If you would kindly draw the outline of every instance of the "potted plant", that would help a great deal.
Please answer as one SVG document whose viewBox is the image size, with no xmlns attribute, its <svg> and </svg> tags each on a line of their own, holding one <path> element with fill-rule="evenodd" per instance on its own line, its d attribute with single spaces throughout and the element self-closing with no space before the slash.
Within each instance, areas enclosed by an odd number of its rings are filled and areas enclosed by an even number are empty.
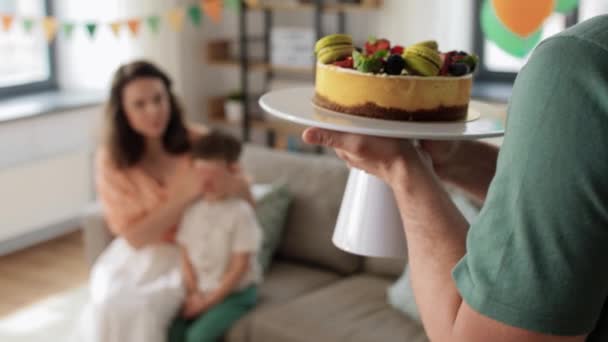
<svg viewBox="0 0 608 342">
<path fill-rule="evenodd" d="M 244 95 L 239 91 L 234 91 L 228 95 L 224 104 L 224 109 L 227 121 L 235 123 L 241 122 L 244 114 L 243 103 Z"/>
</svg>

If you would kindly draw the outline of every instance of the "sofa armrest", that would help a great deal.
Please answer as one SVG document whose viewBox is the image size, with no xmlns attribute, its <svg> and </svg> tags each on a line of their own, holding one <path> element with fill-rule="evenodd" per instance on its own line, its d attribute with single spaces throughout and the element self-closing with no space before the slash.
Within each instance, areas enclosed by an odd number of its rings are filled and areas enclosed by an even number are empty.
<svg viewBox="0 0 608 342">
<path fill-rule="evenodd" d="M 109 230 L 102 212 L 101 207 L 98 203 L 96 203 L 85 209 L 85 210 L 81 219 L 83 234 L 84 249 L 85 257 L 89 265 L 92 266 L 95 262 L 97 258 L 105 249 L 113 239 L 113 236 Z"/>
</svg>

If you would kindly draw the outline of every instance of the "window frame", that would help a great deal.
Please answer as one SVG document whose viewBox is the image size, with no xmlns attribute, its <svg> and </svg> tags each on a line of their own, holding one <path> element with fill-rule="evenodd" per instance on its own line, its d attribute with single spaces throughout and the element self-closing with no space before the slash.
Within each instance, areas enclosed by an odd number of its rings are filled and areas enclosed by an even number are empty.
<svg viewBox="0 0 608 342">
<path fill-rule="evenodd" d="M 486 68 L 485 64 L 483 63 L 485 54 L 484 37 L 481 27 L 480 19 L 481 10 L 484 0 L 475 0 L 474 9 L 475 26 L 474 31 L 474 49 L 479 57 L 479 64 L 478 69 L 476 72 L 476 80 L 482 81 L 513 84 L 517 75 L 517 72 L 506 72 L 492 71 Z M 566 17 L 566 29 L 578 23 L 579 19 L 579 10 L 577 8 Z"/>
<path fill-rule="evenodd" d="M 46 80 L 40 81 L 5 87 L 0 87 L 0 100 L 18 96 L 50 91 L 58 89 L 56 62 L 56 38 L 49 44 L 48 49 L 49 76 Z M 52 0 L 44 0 L 45 10 L 45 15 L 50 16 L 54 15 Z"/>
</svg>

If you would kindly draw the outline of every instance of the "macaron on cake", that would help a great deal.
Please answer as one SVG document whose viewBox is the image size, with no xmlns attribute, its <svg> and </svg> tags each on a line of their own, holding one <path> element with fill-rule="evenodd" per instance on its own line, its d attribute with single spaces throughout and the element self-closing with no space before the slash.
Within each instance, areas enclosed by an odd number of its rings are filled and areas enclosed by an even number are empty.
<svg viewBox="0 0 608 342">
<path fill-rule="evenodd" d="M 334 34 L 322 38 L 315 44 L 315 52 L 317 59 L 314 102 L 317 106 L 342 113 L 382 119 L 404 121 L 450 121 L 463 120 L 467 116 L 472 84 L 472 75 L 478 64 L 477 56 L 460 51 L 440 52 L 436 41 L 426 41 L 408 46 L 392 45 L 388 40 L 371 38 L 365 44 L 364 48 L 355 48 L 351 36 L 342 34 Z"/>
</svg>

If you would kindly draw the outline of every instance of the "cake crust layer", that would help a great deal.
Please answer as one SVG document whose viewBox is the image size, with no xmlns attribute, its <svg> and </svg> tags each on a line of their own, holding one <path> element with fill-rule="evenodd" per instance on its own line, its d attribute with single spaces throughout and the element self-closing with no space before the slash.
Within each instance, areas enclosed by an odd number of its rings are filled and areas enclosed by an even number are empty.
<svg viewBox="0 0 608 342">
<path fill-rule="evenodd" d="M 410 111 L 397 108 L 383 107 L 371 102 L 366 102 L 365 104 L 354 106 L 344 106 L 331 101 L 316 92 L 313 101 L 317 106 L 341 113 L 345 113 L 364 117 L 400 121 L 417 121 L 421 122 L 426 121 L 456 121 L 466 119 L 468 111 L 468 104 L 455 106 L 440 106 L 434 109 L 427 110 L 423 109 Z"/>
</svg>

